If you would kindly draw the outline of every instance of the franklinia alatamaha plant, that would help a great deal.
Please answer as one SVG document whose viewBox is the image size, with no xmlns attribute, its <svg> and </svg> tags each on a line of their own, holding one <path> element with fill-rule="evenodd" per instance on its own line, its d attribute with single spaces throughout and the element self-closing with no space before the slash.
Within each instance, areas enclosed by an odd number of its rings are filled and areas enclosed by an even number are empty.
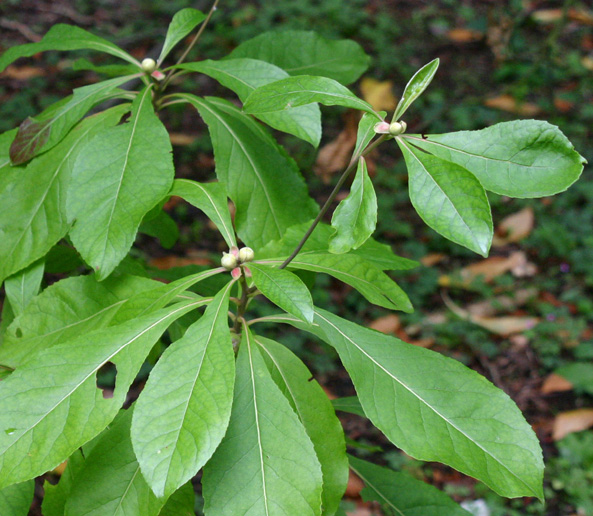
<svg viewBox="0 0 593 516">
<path fill-rule="evenodd" d="M 80 28 L 57 24 L 38 42 L 10 48 L 0 58 L 0 72 L 17 59 L 45 51 L 92 50 L 109 54 L 126 64 L 100 66 L 81 59 L 73 67 L 93 70 L 107 79 L 73 90 L 71 95 L 0 136 L 0 281 L 5 287 L 0 346 L 0 514 L 25 516 L 33 494 L 33 479 L 68 461 L 58 485 L 45 482 L 44 516 L 193 514 L 194 492 L 190 480 L 200 471 L 206 515 L 331 515 L 337 513 L 351 467 L 367 484 L 362 496 L 380 501 L 403 514 L 423 506 L 422 515 L 467 514 L 442 492 L 409 476 L 347 455 L 343 430 L 334 410 L 350 411 L 368 418 L 394 445 L 417 459 L 442 462 L 479 480 L 504 497 L 542 497 L 543 460 L 537 437 L 510 398 L 480 375 L 454 360 L 365 328 L 315 306 L 309 289 L 295 271 L 329 274 L 360 292 L 370 303 L 394 310 L 413 311 L 408 297 L 385 271 L 408 269 L 417 265 L 371 238 L 377 219 L 377 201 L 363 156 L 379 145 L 399 145 L 409 172 L 409 198 L 423 221 L 443 236 L 484 256 L 491 245 L 493 226 L 486 190 L 512 197 L 542 197 L 563 191 L 580 176 L 584 161 L 557 127 L 538 120 L 505 122 L 482 130 L 432 135 L 409 134 L 402 116 L 433 79 L 439 64 L 438 58 L 423 67 L 410 79 L 390 120 L 347 89 L 368 67 L 368 58 L 356 42 L 328 40 L 307 31 L 269 32 L 241 44 L 226 59 L 187 62 L 187 57 L 212 15 L 185 8 L 172 18 L 160 56 L 139 62 L 121 48 Z M 151 279 L 127 257 L 139 231 L 170 240 L 176 226 L 161 207 L 175 195 L 206 213 L 229 246 L 219 267 L 204 270 L 165 283 Z M 349 107 L 363 112 L 351 161 L 322 209 L 314 202 L 297 167 L 266 127 L 289 133 L 317 147 L 321 138 L 320 105 Z M 357 397 L 330 401 L 301 360 L 284 345 L 261 336 L 256 329 L 265 323 L 290 324 L 335 347 L 356 388 Z M 203 183 L 175 177 L 170 139 L 158 112 L 181 104 L 195 110 L 208 127 L 214 151 L 216 180 Z M 204 73 L 232 91 L 241 103 L 177 91 L 176 77 Z M 153 348 L 166 331 L 171 343 L 158 358 L 138 399 L 123 411 L 130 386 Z M 264 296 L 280 309 L 278 315 L 253 318 L 247 306 Z M 349 195 L 337 205 L 329 224 L 321 222 L 350 173 L 355 173 Z M 173 48 L 199 27 L 185 51 L 173 66 L 163 64 Z M 117 376 L 110 397 L 96 379 L 108 366 Z M 44 289 L 44 272 L 73 272 Z"/>
</svg>

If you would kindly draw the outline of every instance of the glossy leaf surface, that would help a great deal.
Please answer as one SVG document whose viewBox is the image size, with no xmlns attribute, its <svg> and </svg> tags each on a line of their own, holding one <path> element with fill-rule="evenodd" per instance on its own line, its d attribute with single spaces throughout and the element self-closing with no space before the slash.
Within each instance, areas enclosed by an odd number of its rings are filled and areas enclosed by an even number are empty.
<svg viewBox="0 0 593 516">
<path fill-rule="evenodd" d="M 157 62 L 160 64 L 173 48 L 199 24 L 206 18 L 206 15 L 197 9 L 190 8 L 186 8 L 175 13 L 169 26 L 163 46 Z"/>
<path fill-rule="evenodd" d="M 393 121 L 398 121 L 411 104 L 419 97 L 428 86 L 436 73 L 440 62 L 438 58 L 425 65 L 419 70 L 414 75 L 407 84 L 393 116 Z"/>
<path fill-rule="evenodd" d="M 8 278 L 5 283 L 5 289 L 6 299 L 9 301 L 15 316 L 21 315 L 30 302 L 39 292 L 43 276 L 45 265 L 44 260 L 38 260 L 16 274 Z"/>
<path fill-rule="evenodd" d="M 33 480 L 11 485 L 0 490 L 0 514 L 8 516 L 27 516 L 33 500 L 35 485 Z"/>
</svg>

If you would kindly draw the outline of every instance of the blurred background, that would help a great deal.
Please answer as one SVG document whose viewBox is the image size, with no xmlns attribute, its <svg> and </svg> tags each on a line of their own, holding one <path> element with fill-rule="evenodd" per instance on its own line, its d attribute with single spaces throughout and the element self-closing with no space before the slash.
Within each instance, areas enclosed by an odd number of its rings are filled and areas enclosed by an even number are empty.
<svg viewBox="0 0 593 516">
<path fill-rule="evenodd" d="M 416 461 L 398 451 L 362 417 L 340 413 L 350 443 L 358 455 L 399 470 L 403 469 L 439 487 L 478 515 L 593 515 L 593 351 L 593 180 L 587 166 L 581 179 L 566 192 L 549 199 L 519 200 L 489 194 L 496 230 L 495 243 L 487 260 L 447 241 L 424 225 L 409 204 L 404 163 L 395 145 L 384 145 L 367 159 L 377 191 L 380 212 L 376 238 L 391 245 L 398 254 L 421 261 L 420 268 L 393 276 L 409 294 L 416 309 L 415 314 L 395 314 L 371 305 L 345 285 L 320 276 L 313 289 L 315 303 L 404 340 L 448 355 L 479 371 L 514 399 L 542 441 L 546 463 L 546 506 L 532 499 L 505 501 L 477 482 L 441 465 Z M 593 160 L 593 6 L 590 1 L 485 0 L 481 1 L 278 0 L 274 1 L 223 0 L 190 60 L 221 58 L 238 44 L 267 30 L 297 29 L 314 30 L 328 38 L 352 38 L 372 57 L 371 67 L 352 89 L 379 110 L 392 111 L 407 81 L 420 66 L 439 56 L 441 66 L 430 87 L 406 114 L 409 132 L 437 133 L 477 129 L 511 119 L 538 118 L 559 126 L 590 164 Z M 1 0 L 0 5 L 0 52 L 15 44 L 37 41 L 55 23 L 73 23 L 115 42 L 138 58 L 157 56 L 171 16 L 183 6 L 209 10 L 209 2 L 141 0 Z M 73 61 L 83 55 L 99 65 L 115 62 L 111 56 L 51 53 L 20 60 L 0 76 L 0 132 L 12 128 L 76 88 L 97 80 L 93 72 L 72 70 Z M 164 249 L 160 240 L 144 235 L 138 237 L 135 264 L 166 280 L 182 268 L 207 265 L 223 248 L 212 227 L 195 211 L 173 201 L 166 208 L 180 228 Z M 349 159 L 356 138 L 357 114 L 340 108 L 323 108 L 324 137 L 318 151 L 290 136 L 278 135 L 281 142 L 298 162 L 314 197 L 322 202 Z M 206 128 L 193 110 L 170 110 L 162 116 L 172 133 L 178 175 L 203 180 L 213 177 L 213 157 Z M 290 330 L 274 335 L 304 358 L 330 396 L 348 396 L 354 392 L 331 349 Z M 389 514 L 380 507 L 363 503 L 358 497 L 359 486 L 353 477 L 344 507 L 349 514 L 359 516 Z M 235 97 L 208 78 L 190 75 L 178 85 L 197 94 Z"/>
</svg>

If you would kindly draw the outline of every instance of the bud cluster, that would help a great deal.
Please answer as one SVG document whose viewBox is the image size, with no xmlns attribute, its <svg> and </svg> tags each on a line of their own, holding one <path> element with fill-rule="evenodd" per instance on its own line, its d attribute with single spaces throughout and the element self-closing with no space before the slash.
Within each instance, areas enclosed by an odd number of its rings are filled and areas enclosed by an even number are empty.
<svg viewBox="0 0 593 516">
<path fill-rule="evenodd" d="M 254 259 L 254 251 L 248 247 L 244 247 L 239 250 L 236 246 L 233 246 L 228 253 L 224 252 L 221 260 L 221 264 L 226 270 L 232 271 L 233 277 L 240 276 L 240 271 L 239 266 L 251 261 Z"/>
</svg>

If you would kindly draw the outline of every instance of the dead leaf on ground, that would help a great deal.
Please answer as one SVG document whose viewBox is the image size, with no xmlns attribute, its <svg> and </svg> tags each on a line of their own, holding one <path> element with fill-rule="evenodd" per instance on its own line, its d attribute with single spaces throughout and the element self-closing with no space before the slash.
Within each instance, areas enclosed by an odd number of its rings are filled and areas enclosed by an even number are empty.
<svg viewBox="0 0 593 516">
<path fill-rule="evenodd" d="M 487 99 L 484 102 L 485 106 L 523 116 L 535 116 L 541 113 L 541 108 L 535 104 L 527 102 L 518 102 L 513 96 L 505 94 Z"/>
<path fill-rule="evenodd" d="M 393 81 L 379 81 L 372 78 L 366 78 L 366 77 L 361 80 L 360 89 L 363 99 L 371 105 L 375 111 L 390 111 L 394 110 L 397 104 L 397 100 L 393 94 Z"/>
<path fill-rule="evenodd" d="M 562 19 L 564 15 L 562 8 L 554 8 L 550 9 L 542 9 L 534 11 L 531 15 L 536 22 L 545 24 L 556 23 Z M 586 25 L 593 25 L 593 12 L 584 9 L 570 8 L 566 13 L 567 19 L 571 21 Z"/>
<path fill-rule="evenodd" d="M 470 29 L 464 28 L 455 28 L 447 31 L 447 37 L 452 41 L 458 43 L 470 43 L 480 41 L 485 36 L 482 32 Z"/>
<path fill-rule="evenodd" d="M 330 182 L 333 174 L 343 171 L 348 165 L 356 142 L 358 119 L 354 113 L 349 113 L 346 117 L 346 123 L 344 128 L 335 139 L 322 147 L 319 152 L 314 167 L 314 171 L 321 179 L 326 184 Z"/>
<path fill-rule="evenodd" d="M 364 486 L 364 482 L 354 473 L 350 469 L 349 476 L 347 486 L 345 494 L 347 498 L 356 498 L 360 497 L 360 493 Z"/>
<path fill-rule="evenodd" d="M 529 301 L 537 297 L 538 293 L 537 289 L 520 289 L 514 292 L 513 295 L 505 295 L 497 296 L 492 299 L 487 299 L 470 304 L 466 308 L 469 313 L 473 316 L 484 317 L 490 317 L 503 310 L 507 312 L 515 310 Z"/>
<path fill-rule="evenodd" d="M 449 257 L 445 254 L 439 253 L 434 253 L 426 255 L 420 259 L 420 261 L 424 266 L 429 267 L 434 266 Z"/>
<path fill-rule="evenodd" d="M 183 257 L 172 255 L 151 259 L 149 265 L 161 270 L 166 270 L 175 267 L 181 267 L 191 265 L 212 265 L 212 260 L 204 256 L 188 257 Z"/>
<path fill-rule="evenodd" d="M 586 56 L 582 57 L 581 62 L 582 66 L 588 70 L 593 71 L 593 57 L 589 56 Z"/>
<path fill-rule="evenodd" d="M 502 246 L 511 243 L 517 242 L 529 236 L 534 226 L 534 213 L 532 207 L 527 207 L 504 218 L 497 227 L 493 240 L 493 246 Z"/>
<path fill-rule="evenodd" d="M 197 137 L 196 135 L 181 133 L 172 132 L 170 135 L 170 140 L 173 145 L 182 146 L 186 146 L 194 143 Z"/>
<path fill-rule="evenodd" d="M 45 76 L 47 71 L 39 67 L 27 66 L 22 66 L 18 67 L 14 66 L 8 66 L 3 73 L 4 76 L 11 79 L 20 80 L 28 80 L 35 77 Z"/>
<path fill-rule="evenodd" d="M 393 334 L 401 328 L 401 324 L 400 320 L 398 316 L 394 314 L 390 314 L 383 317 L 381 317 L 372 322 L 368 327 L 386 334 Z"/>
<path fill-rule="evenodd" d="M 542 394 L 550 394 L 552 393 L 569 391 L 573 389 L 573 384 L 568 380 L 562 376 L 555 373 L 553 373 L 547 376 L 540 390 Z"/>
<path fill-rule="evenodd" d="M 554 421 L 553 430 L 553 438 L 556 442 L 569 434 L 587 429 L 593 426 L 593 409 L 578 409 L 572 411 L 562 412 L 557 415 Z"/>
</svg>

